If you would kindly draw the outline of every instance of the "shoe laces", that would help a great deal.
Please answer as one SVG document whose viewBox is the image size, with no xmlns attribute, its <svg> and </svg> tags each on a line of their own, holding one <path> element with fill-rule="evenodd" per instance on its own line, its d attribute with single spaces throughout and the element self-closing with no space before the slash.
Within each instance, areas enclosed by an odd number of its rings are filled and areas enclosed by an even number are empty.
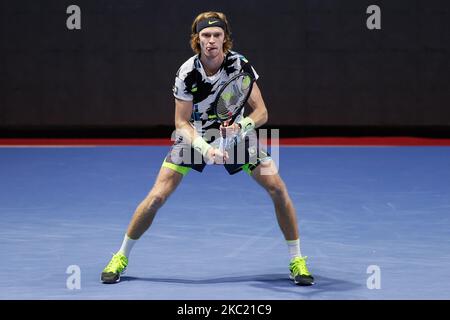
<svg viewBox="0 0 450 320">
<path fill-rule="evenodd" d="M 290 268 L 293 274 L 296 275 L 307 276 L 311 276 L 311 275 L 306 265 L 306 262 L 307 256 L 303 256 L 305 257 L 296 257 L 292 260 L 290 264 Z"/>
<path fill-rule="evenodd" d="M 105 272 L 121 272 L 127 265 L 127 259 L 124 255 L 120 254 L 113 254 L 113 256 L 111 260 L 108 264 L 105 269 Z"/>
</svg>

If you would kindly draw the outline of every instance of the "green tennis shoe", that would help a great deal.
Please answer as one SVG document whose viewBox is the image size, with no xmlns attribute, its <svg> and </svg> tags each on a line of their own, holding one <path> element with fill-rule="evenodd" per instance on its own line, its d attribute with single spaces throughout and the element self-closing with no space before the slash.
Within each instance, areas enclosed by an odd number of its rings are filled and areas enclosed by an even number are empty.
<svg viewBox="0 0 450 320">
<path fill-rule="evenodd" d="M 118 253 L 114 254 L 111 260 L 107 266 L 104 269 L 101 275 L 101 281 L 104 283 L 116 283 L 120 281 L 120 277 L 125 271 L 128 264 L 128 260 L 126 256 L 121 253 Z"/>
<path fill-rule="evenodd" d="M 307 257 L 305 256 L 303 257 L 296 257 L 292 259 L 289 266 L 290 274 L 290 279 L 293 280 L 296 285 L 305 286 L 310 286 L 314 284 L 314 279 L 313 277 L 309 271 L 306 264 Z"/>
</svg>

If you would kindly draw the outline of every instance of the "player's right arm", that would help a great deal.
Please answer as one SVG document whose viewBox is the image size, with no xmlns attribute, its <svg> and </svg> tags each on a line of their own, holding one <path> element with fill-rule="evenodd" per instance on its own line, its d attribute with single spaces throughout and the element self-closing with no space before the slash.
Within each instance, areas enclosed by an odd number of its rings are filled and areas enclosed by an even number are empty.
<svg viewBox="0 0 450 320">
<path fill-rule="evenodd" d="M 192 111 L 193 103 L 192 101 L 186 101 L 178 99 L 175 99 L 175 125 L 177 132 L 183 136 L 183 139 L 186 139 L 188 143 L 198 150 L 203 154 L 207 161 L 219 163 L 224 156 L 219 149 L 217 149 L 206 143 L 200 135 L 199 136 L 194 128 L 190 123 L 190 120 Z M 225 159 L 228 159 L 228 153 L 225 154 Z"/>
<path fill-rule="evenodd" d="M 178 99 L 175 99 L 175 125 L 177 132 L 183 136 L 183 139 L 186 139 L 188 143 L 192 144 L 197 135 L 193 127 L 190 123 L 191 113 L 192 113 L 193 101 L 186 101 Z"/>
</svg>

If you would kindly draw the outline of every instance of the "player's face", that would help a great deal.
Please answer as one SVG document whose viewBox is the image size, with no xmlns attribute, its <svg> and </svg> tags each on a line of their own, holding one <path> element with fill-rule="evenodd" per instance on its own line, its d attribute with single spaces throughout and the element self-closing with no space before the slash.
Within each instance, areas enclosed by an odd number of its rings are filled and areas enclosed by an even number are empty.
<svg viewBox="0 0 450 320">
<path fill-rule="evenodd" d="M 209 58 L 213 58 L 223 53 L 223 45 L 225 41 L 225 37 L 224 30 L 219 27 L 209 27 L 202 30 L 199 34 L 199 38 L 201 50 L 203 55 Z"/>
</svg>

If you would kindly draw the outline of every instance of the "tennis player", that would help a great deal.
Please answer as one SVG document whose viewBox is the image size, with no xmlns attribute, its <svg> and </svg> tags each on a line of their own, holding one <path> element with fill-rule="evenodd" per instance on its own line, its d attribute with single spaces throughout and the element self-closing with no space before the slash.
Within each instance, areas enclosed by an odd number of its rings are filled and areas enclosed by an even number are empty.
<svg viewBox="0 0 450 320">
<path fill-rule="evenodd" d="M 248 133 L 266 123 L 268 119 L 268 113 L 259 88 L 255 81 L 248 102 L 252 112 L 245 118 L 243 109 L 233 123 L 225 127 L 220 125 L 215 116 L 211 106 L 221 85 L 238 73 L 244 71 L 257 80 L 259 75 L 243 56 L 231 50 L 233 46 L 229 24 L 225 15 L 219 12 L 205 12 L 198 15 L 192 23 L 191 46 L 196 55 L 187 60 L 179 69 L 176 75 L 173 90 L 175 101 L 175 119 L 176 133 L 175 142 L 164 160 L 154 185 L 150 192 L 137 208 L 131 220 L 121 246 L 101 274 L 101 281 L 105 283 L 119 282 L 121 275 L 126 269 L 130 252 L 137 241 L 150 226 L 158 210 L 178 186 L 185 175 L 192 169 L 201 172 L 208 163 L 223 164 L 228 173 L 232 175 L 243 170 L 268 192 L 274 204 L 277 220 L 286 241 L 290 258 L 290 278 L 298 285 L 314 285 L 314 278 L 307 269 L 306 256 L 302 256 L 295 208 L 273 161 L 267 151 L 251 142 L 247 137 Z M 207 134 L 212 130 L 242 138 L 238 144 L 244 144 L 245 157 L 235 157 L 231 162 L 228 152 L 224 152 L 214 143 L 216 135 Z"/>
</svg>

